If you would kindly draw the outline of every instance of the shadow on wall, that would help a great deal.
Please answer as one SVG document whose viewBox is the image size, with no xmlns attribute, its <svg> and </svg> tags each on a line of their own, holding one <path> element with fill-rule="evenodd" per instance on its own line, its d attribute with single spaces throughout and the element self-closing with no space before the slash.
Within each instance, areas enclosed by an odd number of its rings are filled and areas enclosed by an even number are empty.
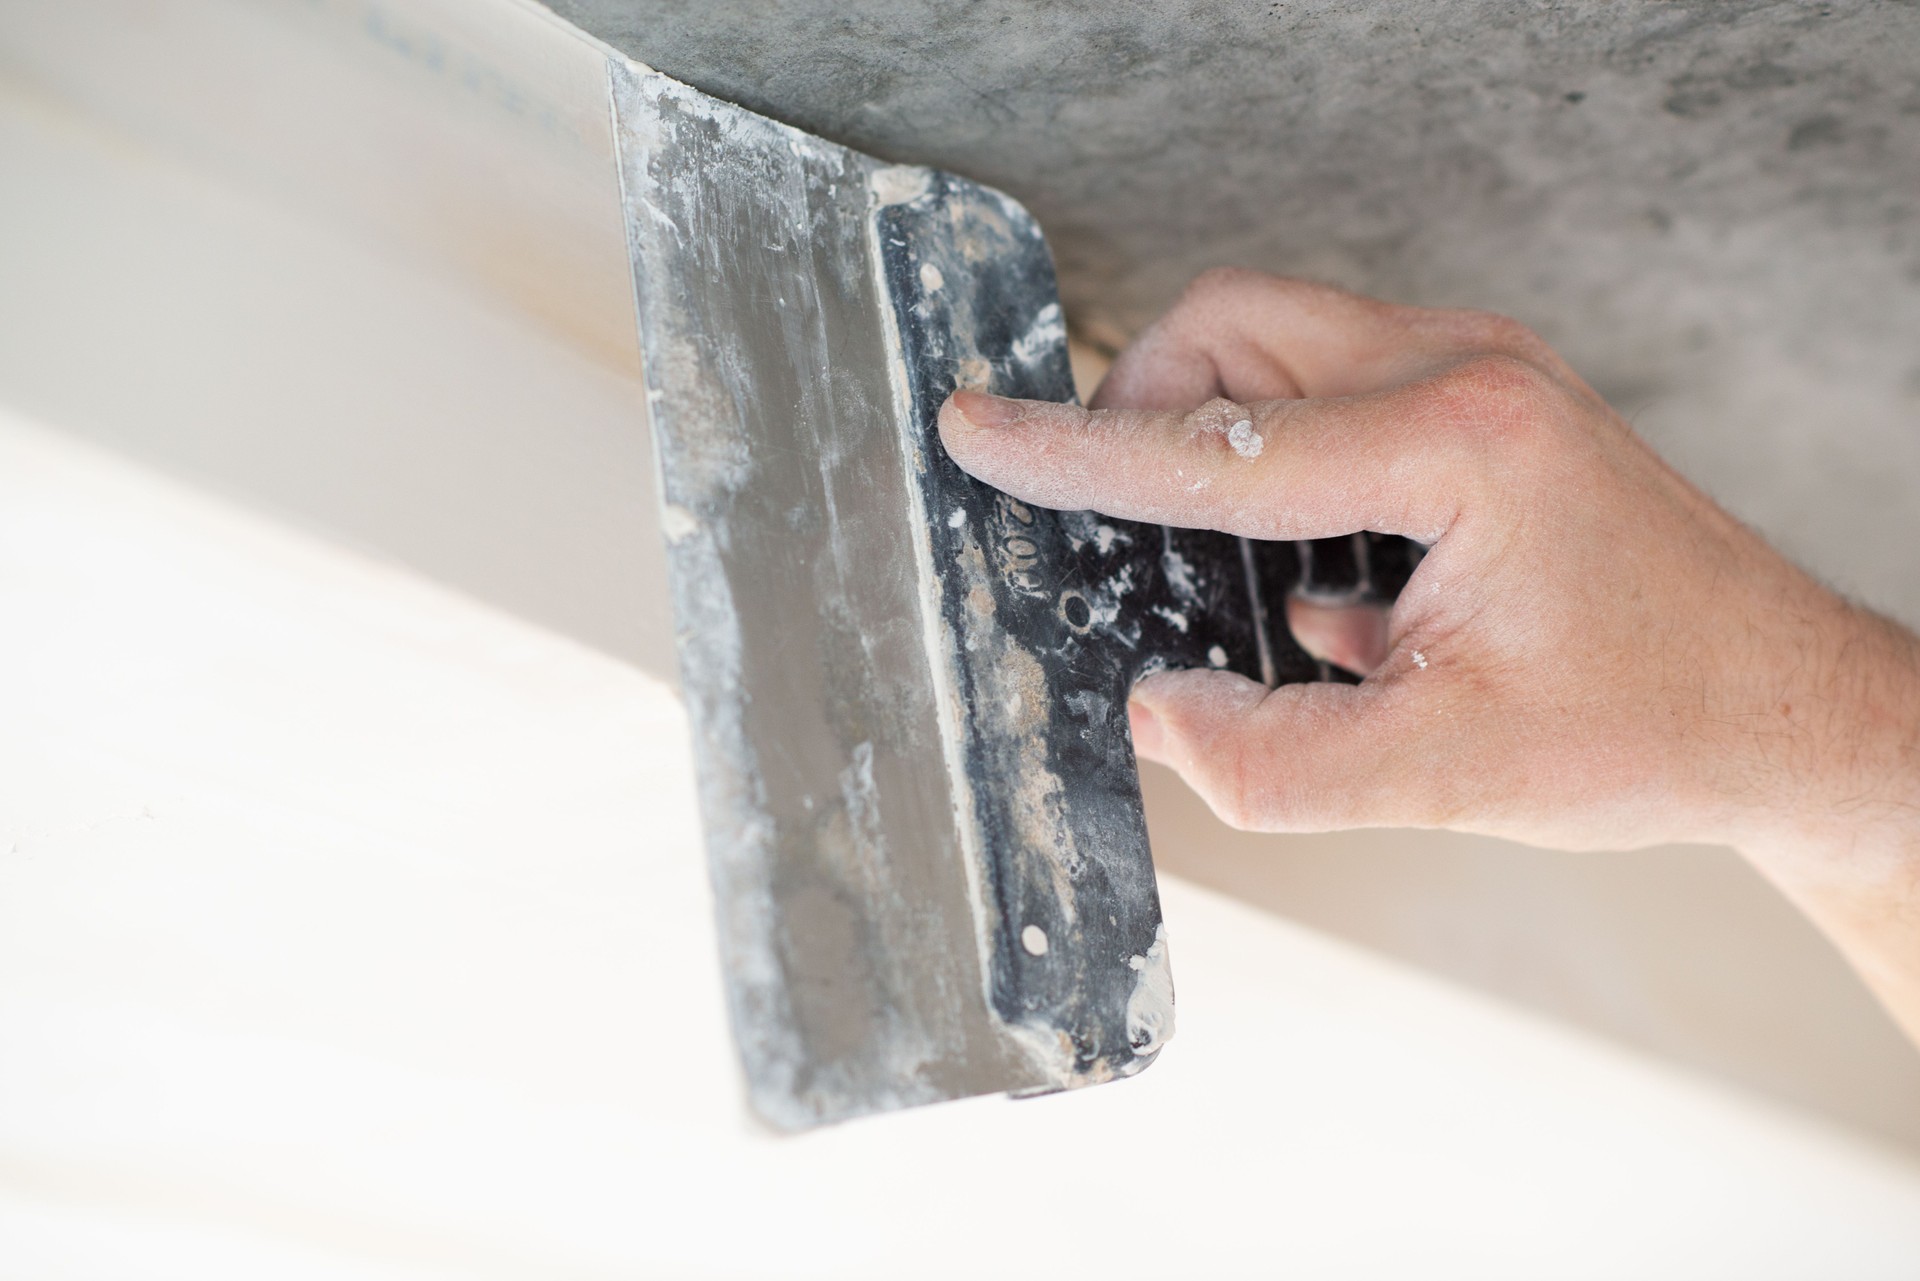
<svg viewBox="0 0 1920 1281">
<path fill-rule="evenodd" d="M 1626 853 L 1572 853 L 1538 850 L 1491 838 L 1425 831 L 1380 830 L 1301 836 L 1257 835 L 1230 830 L 1170 771 L 1148 764 L 1142 776 L 1157 868 L 1608 1038 L 1920 1148 L 1920 1053 L 1916 1053 L 1824 938 L 1730 849 L 1676 845 Z M 1177 968 L 1179 921 L 1169 921 Z"/>
</svg>

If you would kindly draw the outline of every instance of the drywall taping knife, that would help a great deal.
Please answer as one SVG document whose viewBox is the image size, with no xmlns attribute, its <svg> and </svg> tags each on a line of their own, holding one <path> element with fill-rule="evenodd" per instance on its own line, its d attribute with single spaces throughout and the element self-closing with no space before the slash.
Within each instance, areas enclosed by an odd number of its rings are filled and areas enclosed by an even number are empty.
<svg viewBox="0 0 1920 1281">
<path fill-rule="evenodd" d="M 989 1092 L 1040 1093 L 1134 1074 L 1151 1061 L 1173 1031 L 1173 988 L 1124 705 L 1133 680 L 1157 667 L 1213 665 L 1274 683 L 1326 675 L 1263 607 L 1305 587 L 1321 595 L 1392 594 L 1411 566 L 1404 545 L 1359 536 L 1322 545 L 1311 580 L 1296 548 L 1030 508 L 965 476 L 941 451 L 934 416 L 955 386 L 1065 401 L 1073 392 L 1052 264 L 1037 224 L 1010 198 L 945 173 L 886 164 L 718 101 L 639 66 L 614 64 L 612 89 L 644 367 L 659 468 L 684 693 L 692 726 L 732 1022 L 755 1110 L 792 1130 L 885 1109 Z"/>
</svg>

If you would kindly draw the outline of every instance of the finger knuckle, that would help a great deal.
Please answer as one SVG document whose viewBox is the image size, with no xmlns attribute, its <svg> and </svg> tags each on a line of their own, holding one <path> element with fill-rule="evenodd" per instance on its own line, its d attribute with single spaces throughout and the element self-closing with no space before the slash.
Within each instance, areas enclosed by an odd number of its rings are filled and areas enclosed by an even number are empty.
<svg viewBox="0 0 1920 1281">
<path fill-rule="evenodd" d="M 1511 448 L 1537 443 L 1549 437 L 1564 415 L 1564 392 L 1550 376 L 1531 362 L 1506 354 L 1483 354 L 1457 365 L 1436 380 L 1431 390 L 1433 408 L 1449 427 L 1487 445 Z"/>
<path fill-rule="evenodd" d="M 1205 795 L 1209 805 L 1224 824 L 1237 831 L 1248 832 L 1262 830 L 1266 825 L 1267 810 L 1266 783 L 1261 765 L 1262 755 L 1244 746 L 1237 746 L 1216 752 Z"/>
</svg>

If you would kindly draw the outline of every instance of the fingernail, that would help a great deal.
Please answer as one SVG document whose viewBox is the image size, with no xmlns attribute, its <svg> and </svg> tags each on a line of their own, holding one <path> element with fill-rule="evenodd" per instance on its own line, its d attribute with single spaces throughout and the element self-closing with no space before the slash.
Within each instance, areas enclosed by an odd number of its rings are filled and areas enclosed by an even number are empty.
<svg viewBox="0 0 1920 1281">
<path fill-rule="evenodd" d="M 1154 712 L 1137 698 L 1128 703 L 1128 712 L 1134 748 L 1137 755 L 1148 755 L 1157 751 L 1162 744 L 1163 734 L 1161 724 Z"/>
<path fill-rule="evenodd" d="M 997 428 L 1006 426 L 1020 419 L 1024 414 L 1024 406 L 1018 401 L 978 392 L 964 390 L 953 393 L 952 404 L 973 426 L 981 428 Z"/>
</svg>

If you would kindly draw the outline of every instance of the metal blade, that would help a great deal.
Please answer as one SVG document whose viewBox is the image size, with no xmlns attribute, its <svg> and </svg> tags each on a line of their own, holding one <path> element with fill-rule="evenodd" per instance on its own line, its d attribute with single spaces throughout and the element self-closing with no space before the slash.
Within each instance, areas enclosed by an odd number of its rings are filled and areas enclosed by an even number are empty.
<svg viewBox="0 0 1920 1281">
<path fill-rule="evenodd" d="M 1052 266 L 1036 224 L 1011 200 L 947 174 L 889 166 L 712 99 L 638 66 L 614 66 L 612 87 L 650 413 L 657 446 L 685 695 L 692 721 L 733 1024 L 756 1111 L 784 1129 L 981 1092 L 1040 1092 L 1130 1075 L 1149 1063 L 1172 1030 L 1172 989 L 1125 714 L 1126 689 L 1149 664 L 1229 662 L 1259 675 L 1264 635 L 1240 543 L 1215 535 L 1171 532 L 1029 509 L 965 476 L 940 452 L 932 415 L 955 384 L 1061 400 L 1073 394 Z M 1194 617 L 1142 639 L 1150 578 L 1166 600 L 1185 593 Z"/>
</svg>

